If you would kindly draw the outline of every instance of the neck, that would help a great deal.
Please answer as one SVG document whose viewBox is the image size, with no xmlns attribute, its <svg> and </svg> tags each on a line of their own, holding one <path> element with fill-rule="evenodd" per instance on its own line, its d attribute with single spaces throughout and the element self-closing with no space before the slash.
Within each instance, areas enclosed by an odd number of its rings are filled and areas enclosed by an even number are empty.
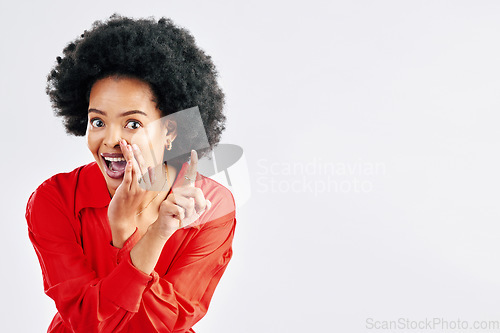
<svg viewBox="0 0 500 333">
<path fill-rule="evenodd" d="M 174 182 L 177 175 L 177 170 L 173 166 L 162 164 L 160 169 L 158 166 L 154 171 L 154 175 L 155 183 L 150 190 L 148 190 L 142 202 L 138 208 L 136 214 L 139 216 L 146 215 L 147 212 L 155 212 L 157 215 L 161 202 L 165 200 Z"/>
</svg>

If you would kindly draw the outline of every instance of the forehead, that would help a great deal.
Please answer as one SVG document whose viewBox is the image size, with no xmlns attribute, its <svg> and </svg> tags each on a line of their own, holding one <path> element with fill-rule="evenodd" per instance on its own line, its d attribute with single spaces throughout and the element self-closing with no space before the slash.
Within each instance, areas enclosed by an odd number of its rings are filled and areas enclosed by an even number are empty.
<svg viewBox="0 0 500 333">
<path fill-rule="evenodd" d="M 89 109 L 96 109 L 102 111 L 111 116 L 115 114 L 133 110 L 138 110 L 144 112 L 153 118 L 159 118 L 161 114 L 156 105 L 154 100 L 154 96 L 148 83 L 134 78 L 128 78 L 106 77 L 95 82 L 91 89 L 89 99 Z"/>
</svg>

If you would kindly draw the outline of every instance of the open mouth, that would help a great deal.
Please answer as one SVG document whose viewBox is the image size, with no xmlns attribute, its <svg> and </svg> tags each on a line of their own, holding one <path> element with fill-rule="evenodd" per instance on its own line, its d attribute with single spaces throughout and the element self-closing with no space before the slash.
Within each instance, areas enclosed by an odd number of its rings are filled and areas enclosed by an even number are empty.
<svg viewBox="0 0 500 333">
<path fill-rule="evenodd" d="M 102 153 L 101 156 L 105 166 L 105 170 L 107 175 L 111 178 L 117 179 L 123 177 L 127 163 L 125 159 L 122 154 L 118 154 Z"/>
</svg>

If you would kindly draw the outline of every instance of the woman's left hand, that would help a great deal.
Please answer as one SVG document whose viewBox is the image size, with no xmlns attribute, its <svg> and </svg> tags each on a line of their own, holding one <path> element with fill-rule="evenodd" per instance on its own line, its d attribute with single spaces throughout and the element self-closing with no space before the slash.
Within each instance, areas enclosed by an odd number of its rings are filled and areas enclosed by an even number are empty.
<svg viewBox="0 0 500 333">
<path fill-rule="evenodd" d="M 179 182 L 179 185 L 172 189 L 172 191 L 160 205 L 159 214 L 158 218 L 151 226 L 151 230 L 155 231 L 157 235 L 164 239 L 168 239 L 177 229 L 197 226 L 201 223 L 200 216 L 212 206 L 211 202 L 205 198 L 203 191 L 198 187 L 195 186 L 195 180 L 197 175 L 198 159 L 197 153 L 194 149 L 191 153 L 191 161 L 186 171 L 184 180 Z"/>
</svg>

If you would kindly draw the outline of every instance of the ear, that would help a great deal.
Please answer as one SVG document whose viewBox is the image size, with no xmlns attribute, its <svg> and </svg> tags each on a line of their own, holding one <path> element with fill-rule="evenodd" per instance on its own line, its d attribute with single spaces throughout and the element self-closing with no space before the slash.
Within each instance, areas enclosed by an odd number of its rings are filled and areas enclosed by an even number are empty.
<svg viewBox="0 0 500 333">
<path fill-rule="evenodd" d="M 174 141 L 177 135 L 177 125 L 176 121 L 171 119 L 167 119 L 165 124 L 166 128 L 166 133 L 165 144 L 167 143 L 167 139 L 168 139 L 172 142 Z"/>
</svg>

